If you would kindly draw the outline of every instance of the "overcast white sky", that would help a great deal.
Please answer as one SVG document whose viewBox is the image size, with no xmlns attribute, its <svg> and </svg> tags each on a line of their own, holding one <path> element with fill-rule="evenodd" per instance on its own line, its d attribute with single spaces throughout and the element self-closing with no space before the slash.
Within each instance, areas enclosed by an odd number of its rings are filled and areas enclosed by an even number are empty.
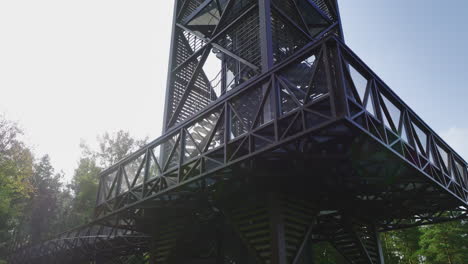
<svg viewBox="0 0 468 264">
<path fill-rule="evenodd" d="M 27 142 L 32 145 L 37 156 L 49 154 L 56 169 L 64 171 L 69 180 L 80 156 L 79 144 L 82 139 L 92 145 L 96 143 L 96 136 L 108 131 L 127 130 L 136 137 L 153 139 L 160 135 L 164 102 L 173 0 L 74 0 L 0 0 L 0 113 L 4 113 L 7 118 L 18 121 L 25 131 Z M 423 44 L 427 49 L 438 42 L 424 40 L 419 36 L 405 43 L 406 36 L 398 36 L 402 32 L 412 37 L 415 32 L 423 34 L 429 39 L 434 39 L 434 32 L 424 31 L 415 23 L 416 19 L 423 25 L 434 23 L 433 15 L 423 10 L 418 16 L 416 6 L 410 14 L 398 13 L 407 11 L 396 9 L 400 5 L 384 1 L 340 1 L 348 44 L 399 94 L 458 150 L 467 158 L 468 127 L 456 127 L 465 116 L 457 115 L 457 120 L 453 122 L 444 117 L 453 112 L 463 112 L 461 107 L 428 108 L 424 101 L 442 99 L 450 106 L 449 100 L 456 99 L 453 94 L 427 93 L 427 85 L 423 80 L 435 86 L 434 91 L 440 91 L 438 82 L 447 84 L 447 80 L 460 84 L 466 76 L 460 74 L 435 81 L 427 78 L 436 75 L 425 72 L 413 72 L 413 62 L 427 56 L 428 51 L 419 49 Z M 446 11 L 451 20 L 444 20 L 449 28 L 456 28 L 456 18 L 464 19 L 467 12 L 451 9 Z M 452 64 L 448 60 L 442 71 L 449 72 Z M 467 62 L 461 60 L 459 66 L 466 70 Z M 444 28 L 434 28 L 438 35 L 444 32 Z M 454 55 L 454 57 L 467 56 L 466 52 Z M 394 24 L 401 18 L 405 19 L 403 24 Z M 420 96 L 424 91 L 426 96 L 423 101 Z M 419 52 L 420 58 L 410 56 Z M 435 63 L 424 63 L 426 68 Z M 455 36 L 460 36 L 460 32 L 454 31 Z M 440 72 L 440 65 L 433 69 Z M 433 50 L 441 50 L 435 45 Z M 438 59 L 432 55 L 431 60 Z"/>
<path fill-rule="evenodd" d="M 37 155 L 50 154 L 53 163 L 57 170 L 62 170 L 70 177 L 80 155 L 79 145 L 81 138 L 92 145 L 96 143 L 96 136 L 106 131 L 129 130 L 134 136 L 142 138 L 148 136 L 152 139 L 160 135 L 168 57 L 173 1 L 162 1 L 82 0 L 78 1 L 64 0 L 0 0 L 0 113 L 4 113 L 7 118 L 18 121 L 25 131 L 27 140 L 34 148 Z"/>
</svg>

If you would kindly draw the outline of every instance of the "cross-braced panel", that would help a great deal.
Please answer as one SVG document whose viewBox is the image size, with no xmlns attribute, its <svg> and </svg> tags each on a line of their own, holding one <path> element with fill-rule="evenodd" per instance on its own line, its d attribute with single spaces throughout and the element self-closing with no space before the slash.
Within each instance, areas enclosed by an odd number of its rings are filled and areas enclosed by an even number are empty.
<svg viewBox="0 0 468 264">
<path fill-rule="evenodd" d="M 262 72 L 267 71 L 271 65 L 265 65 L 264 61 L 272 59 L 276 64 L 297 52 L 307 44 L 314 42 L 330 32 L 336 32 L 339 27 L 339 21 L 334 4 L 324 1 L 316 2 L 308 0 L 268 1 L 266 5 L 271 9 L 271 14 L 265 19 L 262 15 L 264 2 L 261 6 L 257 0 L 188 0 L 186 1 L 177 1 L 177 13 L 174 26 L 168 90 L 164 125 L 167 130 L 199 112 L 225 94 L 240 87 Z M 262 51 L 272 44 L 272 53 Z M 271 30 L 271 34 L 262 34 L 266 30 Z"/>
<path fill-rule="evenodd" d="M 105 214 L 142 200 L 150 199 L 158 193 L 223 169 L 237 162 L 287 142 L 292 138 L 323 127 L 339 120 L 340 115 L 367 133 L 430 180 L 442 187 L 453 196 L 466 203 L 467 193 L 466 163 L 454 152 L 372 73 L 368 71 L 346 47 L 338 42 L 329 40 L 326 45 L 317 45 L 299 57 L 289 61 L 271 73 L 240 89 L 216 104 L 212 105 L 201 114 L 147 147 L 133 156 L 103 173 L 99 197 L 107 197 L 98 204 L 98 212 Z M 126 168 L 130 163 L 139 160 L 141 168 L 154 167 L 152 175 L 141 175 L 146 181 L 139 181 L 137 176 L 129 178 Z M 344 104 L 339 98 L 340 87 L 343 95 Z M 126 191 L 131 180 L 133 185 L 130 192 Z M 142 165 L 146 162 L 156 165 Z M 108 187 L 116 185 L 116 189 Z"/>
</svg>

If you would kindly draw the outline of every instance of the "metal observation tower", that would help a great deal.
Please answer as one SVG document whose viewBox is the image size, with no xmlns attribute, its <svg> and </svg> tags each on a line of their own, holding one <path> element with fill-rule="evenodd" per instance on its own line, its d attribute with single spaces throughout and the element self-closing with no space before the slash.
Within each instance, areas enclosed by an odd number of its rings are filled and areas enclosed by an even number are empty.
<svg viewBox="0 0 468 264">
<path fill-rule="evenodd" d="M 94 221 L 38 244 L 16 244 L 10 257 L 10 263 L 70 263 L 235 264 L 313 264 L 313 248 L 318 242 L 328 241 L 349 263 L 384 264 L 378 232 L 467 218 L 468 194 L 467 164 L 362 61 L 344 43 L 338 7 L 335 0 L 176 0 L 175 4 L 163 136 L 101 173 Z"/>
</svg>

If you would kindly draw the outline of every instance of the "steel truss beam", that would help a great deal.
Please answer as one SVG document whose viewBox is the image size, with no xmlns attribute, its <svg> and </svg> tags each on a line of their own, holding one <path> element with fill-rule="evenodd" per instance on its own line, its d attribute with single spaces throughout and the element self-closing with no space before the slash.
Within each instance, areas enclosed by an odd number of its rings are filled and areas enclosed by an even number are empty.
<svg viewBox="0 0 468 264">
<path fill-rule="evenodd" d="M 321 129 L 341 119 L 338 110 L 342 103 L 335 101 L 339 98 L 338 85 L 331 83 L 332 76 L 343 83 L 347 90 L 340 94 L 346 94 L 345 121 L 386 148 L 425 177 L 465 204 L 467 199 L 466 163 L 450 148 L 371 72 L 365 71 L 362 63 L 337 39 L 330 37 L 320 43 L 308 47 L 283 65 L 274 68 L 271 72 L 262 75 L 249 85 L 240 88 L 201 112 L 199 116 L 180 125 L 174 130 L 118 164 L 103 172 L 100 189 L 100 198 L 97 211 L 100 216 L 149 200 L 168 191 L 210 174 L 216 173 L 237 163 L 269 151 L 294 139 Z M 278 99 L 285 91 L 290 94 L 294 92 L 285 83 L 283 77 L 292 63 L 315 56 L 319 57 L 326 48 L 329 55 L 322 58 L 330 63 L 331 49 L 341 55 L 338 64 L 331 67 L 341 69 L 342 75 L 338 75 L 340 71 L 331 72 L 326 68 L 327 93 L 319 94 L 318 98 L 302 104 L 297 98 Z M 277 106 L 278 115 L 272 120 L 261 120 L 263 116 L 256 114 L 249 117 L 239 111 L 236 102 L 244 100 L 251 100 L 250 105 L 257 107 L 256 113 L 262 113 L 262 108 L 271 94 L 279 100 L 285 100 Z M 123 172 L 137 160 L 146 161 L 151 157 L 158 170 L 154 172 L 147 170 L 141 175 L 134 176 L 130 192 L 112 192 L 120 189 L 118 184 L 127 180 Z M 351 67 L 359 67 L 369 78 L 364 95 L 364 103 L 349 97 L 357 93 L 348 70 Z M 380 121 L 390 116 L 385 107 L 396 107 L 397 104 L 401 117 L 398 132 L 389 121 Z M 416 130 L 426 134 L 428 153 L 419 149 L 420 143 Z M 366 107 L 359 104 L 370 104 L 373 99 L 373 109 L 383 109 L 372 113 L 366 111 Z M 321 121 L 311 125 L 307 124 L 309 115 Z M 105 188 L 105 182 L 113 183 L 110 189 Z M 383 100 L 392 106 L 385 106 L 379 102 Z M 259 93 L 258 97 L 252 99 L 252 93 Z M 196 133 L 195 129 L 204 129 L 204 132 Z M 138 184 L 138 177 L 146 179 Z M 225 121 L 226 112 L 229 118 L 231 122 Z M 155 149 L 167 149 L 166 153 L 160 151 Z M 233 136 L 233 128 L 239 134 Z M 265 85 L 269 86 L 268 90 L 262 89 Z M 300 128 L 295 128 L 296 124 L 302 124 Z M 155 155 L 160 155 L 155 161 Z M 108 180 L 110 174 L 114 177 Z M 169 178 L 172 184 L 167 184 Z M 223 143 L 226 138 L 228 143 Z"/>
<path fill-rule="evenodd" d="M 9 258 L 9 263 L 62 263 L 66 261 L 69 263 L 82 263 L 85 261 L 91 261 L 101 259 L 107 259 L 115 254 L 115 252 L 119 252 L 119 256 L 137 255 L 148 251 L 150 242 L 150 236 L 131 230 L 121 228 L 119 223 L 113 223 L 107 222 L 106 225 L 88 225 L 74 229 L 59 235 L 55 238 L 36 245 L 19 247 L 11 250 L 13 253 Z"/>
</svg>

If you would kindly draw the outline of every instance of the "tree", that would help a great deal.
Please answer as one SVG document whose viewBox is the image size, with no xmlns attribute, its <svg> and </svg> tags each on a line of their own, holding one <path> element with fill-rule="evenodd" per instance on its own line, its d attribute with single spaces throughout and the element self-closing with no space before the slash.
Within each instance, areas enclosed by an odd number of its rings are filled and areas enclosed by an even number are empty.
<svg viewBox="0 0 468 264">
<path fill-rule="evenodd" d="M 421 228 L 422 232 L 420 243 L 421 248 L 419 252 L 425 259 L 426 263 L 435 264 L 464 264 L 468 259 L 468 222 L 464 221 L 457 221 L 453 222 L 449 222 Z"/>
<path fill-rule="evenodd" d="M 320 264 L 327 264 L 331 263 L 340 264 L 346 264 L 347 262 L 344 258 L 330 243 L 326 243 L 322 242 L 322 243 L 315 244 L 313 247 L 313 259 L 314 259 L 313 263 Z"/>
<path fill-rule="evenodd" d="M 85 157 L 89 157 L 95 159 L 98 166 L 102 168 L 106 168 L 111 166 L 115 164 L 120 160 L 124 158 L 133 152 L 144 146 L 147 142 L 147 138 L 139 140 L 133 138 L 128 131 L 119 130 L 116 133 L 110 134 L 107 132 L 102 135 L 103 136 L 98 136 L 99 146 L 98 150 L 91 150 L 86 144 L 82 143 L 81 146 L 83 150 Z"/>
<path fill-rule="evenodd" d="M 32 243 L 36 243 L 56 233 L 60 218 L 59 213 L 61 207 L 60 200 L 62 184 L 61 181 L 62 174 L 56 174 L 50 162 L 49 156 L 45 155 L 40 159 L 39 163 L 35 164 L 33 175 L 31 179 L 31 183 L 33 187 L 33 192 L 31 196 L 29 211 L 31 213 L 29 217 L 29 225 Z"/>
<path fill-rule="evenodd" d="M 101 168 L 96 165 L 95 159 L 89 157 L 85 157 L 80 159 L 78 166 L 75 170 L 71 185 L 71 188 L 75 195 L 72 207 L 72 215 L 69 219 L 69 224 L 72 226 L 80 225 L 90 221 L 93 215 L 99 180 L 98 178 Z"/>
<path fill-rule="evenodd" d="M 73 210 L 73 202 L 74 198 L 72 193 L 71 186 L 67 185 L 68 186 L 62 186 L 61 192 L 57 195 L 57 204 L 58 206 L 56 212 L 58 217 L 57 222 L 53 224 L 55 230 L 54 234 L 61 233 L 70 229 L 77 225 L 70 225 L 69 219 L 73 219 L 71 214 Z"/>
<path fill-rule="evenodd" d="M 94 150 L 84 143 L 81 144 L 83 154 L 75 171 L 72 181 L 71 188 L 75 196 L 72 206 L 72 211 L 69 218 L 69 223 L 74 226 L 82 224 L 91 221 L 96 201 L 99 179 L 99 173 L 103 170 L 129 155 L 146 144 L 147 139 L 139 140 L 132 138 L 129 132 L 121 130 L 112 134 L 106 132 L 103 136 L 98 137 L 99 145 L 98 149 Z"/>
<path fill-rule="evenodd" d="M 419 240 L 421 235 L 421 231 L 418 227 L 415 227 L 402 230 L 398 230 L 384 233 L 381 235 L 385 261 L 386 264 L 415 264 L 420 263 L 420 255 L 418 254 L 419 246 Z"/>
<path fill-rule="evenodd" d="M 380 234 L 381 239 L 384 258 L 386 264 L 399 264 L 401 260 L 399 255 L 401 255 L 397 246 L 395 240 L 394 232 L 386 232 Z"/>
<path fill-rule="evenodd" d="M 31 152 L 19 138 L 23 133 L 16 123 L 6 120 L 0 114 L 0 255 L 5 255 L 7 247 L 13 239 L 13 236 L 17 226 L 20 224 L 27 198 L 32 189 L 29 183 L 29 179 L 32 175 L 33 157 Z"/>
</svg>

